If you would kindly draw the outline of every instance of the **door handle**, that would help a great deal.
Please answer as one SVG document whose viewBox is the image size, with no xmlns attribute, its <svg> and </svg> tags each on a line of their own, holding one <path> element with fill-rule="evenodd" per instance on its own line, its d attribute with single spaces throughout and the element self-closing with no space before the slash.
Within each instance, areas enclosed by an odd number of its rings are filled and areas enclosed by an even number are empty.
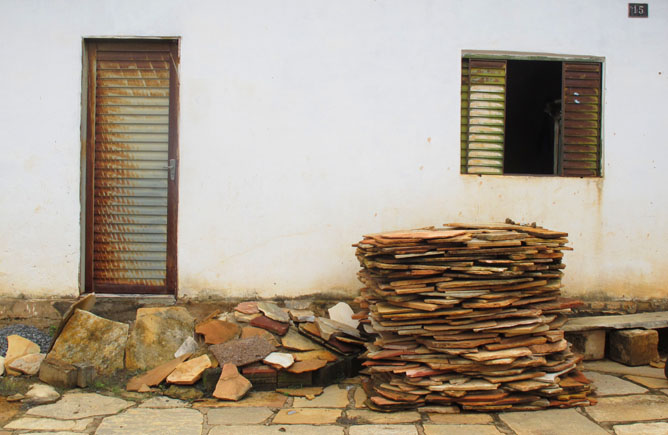
<svg viewBox="0 0 668 435">
<path fill-rule="evenodd" d="M 169 177 L 171 181 L 175 181 L 176 171 L 176 160 L 174 159 L 169 159 L 169 161 L 168 165 L 164 166 L 165 169 L 168 169 L 169 173 Z"/>
</svg>

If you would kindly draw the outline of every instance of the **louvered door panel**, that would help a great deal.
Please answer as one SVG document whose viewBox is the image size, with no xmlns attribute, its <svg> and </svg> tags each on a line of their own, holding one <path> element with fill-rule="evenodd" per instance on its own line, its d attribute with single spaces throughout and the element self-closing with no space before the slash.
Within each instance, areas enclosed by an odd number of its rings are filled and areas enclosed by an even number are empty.
<svg viewBox="0 0 668 435">
<path fill-rule="evenodd" d="M 94 85 L 94 134 L 88 136 L 93 143 L 92 190 L 91 244 L 92 254 L 87 270 L 92 274 L 91 288 L 96 292 L 139 293 L 167 293 L 170 192 L 170 120 L 174 114 L 170 113 L 171 91 L 174 85 L 173 54 L 169 43 L 126 44 L 122 43 L 94 43 L 90 83 Z"/>
<path fill-rule="evenodd" d="M 462 135 L 465 142 L 462 146 L 462 156 L 465 161 L 462 168 L 462 173 L 477 174 L 503 174 L 503 166 L 505 126 L 506 82 L 506 60 L 491 60 L 463 59 L 462 71 L 464 75 L 464 62 L 466 62 L 468 74 L 466 78 L 468 82 L 467 94 L 468 100 L 466 107 L 462 104 L 464 112 L 462 114 Z M 462 97 L 464 97 L 464 83 L 462 83 Z"/>
<path fill-rule="evenodd" d="M 563 82 L 563 94 L 562 149 L 560 158 L 561 168 L 561 174 L 567 176 L 600 176 L 601 143 L 600 139 L 601 89 L 601 63 L 563 62 L 562 78 Z"/>
</svg>

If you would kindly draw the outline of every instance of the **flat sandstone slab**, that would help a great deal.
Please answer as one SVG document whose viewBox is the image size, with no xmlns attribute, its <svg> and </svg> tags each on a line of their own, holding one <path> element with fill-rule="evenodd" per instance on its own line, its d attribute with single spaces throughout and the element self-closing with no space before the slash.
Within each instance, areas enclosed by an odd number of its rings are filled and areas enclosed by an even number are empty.
<svg viewBox="0 0 668 435">
<path fill-rule="evenodd" d="M 498 430 L 494 425 L 480 425 L 476 424 L 472 425 L 440 425 L 424 424 L 424 431 L 425 435 L 502 435 L 503 433 Z M 549 432 L 543 432 L 540 434 L 545 434 Z"/>
<path fill-rule="evenodd" d="M 356 425 L 349 428 L 349 435 L 418 435 L 417 428 L 413 425 Z"/>
<path fill-rule="evenodd" d="M 271 416 L 273 415 L 273 411 L 271 409 L 264 407 L 248 407 L 244 408 L 220 408 L 208 410 L 207 419 L 209 425 L 230 425 L 253 424 L 261 424 Z"/>
<path fill-rule="evenodd" d="M 633 383 L 621 379 L 615 376 L 588 371 L 583 373 L 586 377 L 592 381 L 597 395 L 599 397 L 614 395 L 635 394 L 641 394 L 647 392 L 648 390 Z"/>
<path fill-rule="evenodd" d="M 624 425 L 617 425 L 613 426 L 614 432 L 617 435 L 636 435 L 640 434 L 645 435 L 663 435 L 668 434 L 668 423 L 664 422 L 659 422 L 655 423 L 639 423 Z"/>
<path fill-rule="evenodd" d="M 215 426 L 209 431 L 209 435 L 299 435 L 344 435 L 344 428 L 337 426 L 319 425 L 316 430 L 312 425 L 291 425 L 287 428 L 283 426 L 279 425 L 264 426 L 260 425 L 230 425 L 228 426 Z"/>
<path fill-rule="evenodd" d="M 640 366 L 632 367 L 608 360 L 604 360 L 600 361 L 584 361 L 584 370 L 593 371 L 618 374 L 651 377 L 661 379 L 665 379 L 664 370 L 659 368 L 655 368 L 650 366 Z"/>
<path fill-rule="evenodd" d="M 39 418 L 25 417 L 13 421 L 5 426 L 4 429 L 19 430 L 57 431 L 83 431 L 93 420 L 92 418 L 77 420 L 62 420 L 46 418 Z"/>
<path fill-rule="evenodd" d="M 357 423 L 384 424 L 391 424 L 414 423 L 420 421 L 421 417 L 419 413 L 415 411 L 403 411 L 388 413 L 383 413 L 359 409 L 361 410 L 349 410 L 345 413 L 349 419 L 353 420 Z"/>
<path fill-rule="evenodd" d="M 32 408 L 26 412 L 26 415 L 60 419 L 67 420 L 74 420 L 97 416 L 102 416 L 115 414 L 135 404 L 134 403 L 120 399 L 93 393 L 74 393 L 70 394 L 65 394 L 61 400 L 53 404 L 39 406 Z"/>
<path fill-rule="evenodd" d="M 665 420 L 668 416 L 668 397 L 661 395 L 649 395 L 636 395 L 600 398 L 597 405 L 585 408 L 586 412 L 597 422 L 603 422 L 607 421 L 622 422 L 644 421 L 651 420 Z"/>
<path fill-rule="evenodd" d="M 571 435 L 575 434 L 604 435 L 608 433 L 574 409 L 552 409 L 543 411 L 499 413 L 500 419 L 519 435 L 540 435 L 544 434 L 557 435 Z"/>
<path fill-rule="evenodd" d="M 302 408 L 298 409 L 280 409 L 273 421 L 273 424 L 296 424 L 323 425 L 334 424 L 341 415 L 342 413 L 342 409 L 310 408 Z"/>
<path fill-rule="evenodd" d="M 575 331 L 581 331 L 595 329 L 629 329 L 636 328 L 655 329 L 668 327 L 668 310 L 661 312 L 642 313 L 623 315 L 599 316 L 572 318 L 561 328 L 566 332 Z"/>
<path fill-rule="evenodd" d="M 325 388 L 323 392 L 315 398 L 311 400 L 304 398 L 295 398 L 293 406 L 296 408 L 345 408 L 348 404 L 348 390 L 339 388 L 336 384 Z"/>
<path fill-rule="evenodd" d="M 203 416 L 198 410 L 182 408 L 165 409 L 161 410 L 145 408 L 135 408 L 118 415 L 105 418 L 96 431 L 96 435 L 116 435 L 132 433 L 146 435 L 200 435 L 202 431 Z"/>
</svg>

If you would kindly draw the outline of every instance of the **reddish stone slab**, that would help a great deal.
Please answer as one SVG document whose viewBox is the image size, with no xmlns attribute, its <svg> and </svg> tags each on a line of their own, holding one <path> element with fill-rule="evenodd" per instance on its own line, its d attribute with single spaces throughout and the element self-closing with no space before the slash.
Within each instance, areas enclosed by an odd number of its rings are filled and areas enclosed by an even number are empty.
<svg viewBox="0 0 668 435">
<path fill-rule="evenodd" d="M 238 336 L 240 331 L 240 327 L 234 323 L 223 321 L 216 319 L 211 319 L 196 326 L 195 331 L 199 334 L 204 335 L 206 344 L 218 344 L 226 342 Z"/>
<path fill-rule="evenodd" d="M 260 312 L 257 305 L 257 302 L 240 302 L 235 308 L 235 310 L 241 313 L 246 314 L 257 314 Z"/>
<path fill-rule="evenodd" d="M 257 327 L 262 328 L 282 336 L 286 334 L 289 328 L 289 324 L 279 322 L 272 320 L 265 316 L 261 316 L 251 320 L 250 325 Z"/>
</svg>

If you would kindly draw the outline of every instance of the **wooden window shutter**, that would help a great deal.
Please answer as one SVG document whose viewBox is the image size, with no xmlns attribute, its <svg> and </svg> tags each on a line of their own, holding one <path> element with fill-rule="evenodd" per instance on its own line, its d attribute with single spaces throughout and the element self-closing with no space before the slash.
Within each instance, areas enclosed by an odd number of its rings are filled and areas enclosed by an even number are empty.
<svg viewBox="0 0 668 435">
<path fill-rule="evenodd" d="M 563 94 L 562 99 L 563 103 L 562 142 L 562 151 L 560 155 L 559 175 L 567 176 L 600 176 L 601 146 L 600 122 L 601 116 L 601 63 L 563 62 L 562 67 Z"/>
<path fill-rule="evenodd" d="M 506 69 L 507 64 L 505 60 L 483 60 L 462 58 L 462 119 L 461 123 L 462 145 L 462 153 L 461 172 L 471 174 L 503 174 L 506 91 Z"/>
</svg>

